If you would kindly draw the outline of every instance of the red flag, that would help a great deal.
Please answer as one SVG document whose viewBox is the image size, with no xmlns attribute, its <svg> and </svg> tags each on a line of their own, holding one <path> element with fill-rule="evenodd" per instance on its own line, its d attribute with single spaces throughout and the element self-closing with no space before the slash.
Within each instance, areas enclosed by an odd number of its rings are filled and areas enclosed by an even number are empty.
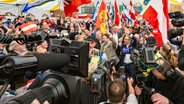
<svg viewBox="0 0 184 104">
<path fill-rule="evenodd" d="M 120 17 L 118 7 L 116 1 L 116 0 L 114 2 L 115 13 L 114 11 L 115 15 L 115 23 L 118 27 L 120 23 Z"/>
<path fill-rule="evenodd" d="M 127 20 L 122 10 L 121 17 L 125 22 Z"/>
<path fill-rule="evenodd" d="M 72 0 L 70 3 L 70 0 L 64 0 L 64 11 L 66 16 L 70 16 L 71 17 L 73 12 L 78 12 L 79 10 L 78 11 L 78 6 L 80 6 L 84 4 L 87 4 L 91 2 L 91 0 Z"/>
<path fill-rule="evenodd" d="M 153 27 L 152 32 L 154 36 L 156 39 L 157 43 L 159 47 L 164 44 L 167 40 L 167 32 L 169 25 L 168 26 L 169 21 L 168 14 L 168 0 L 151 0 L 150 2 L 143 12 L 141 13 L 144 19 L 149 22 L 149 24 Z"/>
<path fill-rule="evenodd" d="M 38 26 L 33 22 L 29 22 L 27 23 L 26 23 L 20 26 L 20 27 L 24 34 L 29 34 L 29 33 L 37 30 L 38 28 Z"/>
<path fill-rule="evenodd" d="M 106 5 L 104 1 L 105 0 L 102 0 L 100 7 L 98 11 L 96 23 L 95 23 L 97 28 L 100 28 L 101 31 L 104 35 L 106 32 L 106 27 L 105 23 L 108 18 L 106 10 Z"/>
</svg>

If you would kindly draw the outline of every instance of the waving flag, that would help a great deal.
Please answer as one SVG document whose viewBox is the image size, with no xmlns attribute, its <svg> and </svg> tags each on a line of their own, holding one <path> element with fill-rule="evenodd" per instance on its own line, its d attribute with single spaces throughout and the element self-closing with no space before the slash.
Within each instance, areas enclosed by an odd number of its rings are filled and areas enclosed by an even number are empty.
<svg viewBox="0 0 184 104">
<path fill-rule="evenodd" d="M 129 22 L 132 22 L 132 20 L 129 14 L 129 12 L 125 4 L 123 2 L 122 6 L 123 4 L 123 13 L 125 17 L 126 17 Z"/>
<path fill-rule="evenodd" d="M 167 32 L 169 25 L 168 26 L 169 21 L 168 16 L 168 0 L 151 0 L 150 2 L 145 9 L 145 10 L 142 11 L 141 14 L 145 20 L 149 22 L 149 23 L 153 28 L 152 32 L 156 39 L 158 46 L 160 46 L 167 41 Z"/>
<path fill-rule="evenodd" d="M 97 16 L 97 13 L 99 9 L 100 5 L 99 1 L 97 1 L 96 8 L 92 16 L 92 20 L 95 20 Z"/>
<path fill-rule="evenodd" d="M 144 0 L 142 4 L 142 8 L 143 10 L 146 6 L 150 1 L 151 0 Z"/>
<path fill-rule="evenodd" d="M 129 12 L 130 16 L 133 20 L 136 20 L 137 16 L 136 18 L 136 14 L 133 7 L 132 1 L 130 0 L 130 8 Z"/>
<path fill-rule="evenodd" d="M 26 23 L 20 26 L 20 27 L 24 34 L 29 34 L 29 33 L 37 30 L 38 28 L 38 26 L 33 22 L 29 22 L 27 23 Z"/>
<path fill-rule="evenodd" d="M 96 23 L 96 27 L 100 28 L 101 32 L 104 34 L 106 34 L 106 25 L 105 25 L 107 18 L 108 20 L 106 9 L 106 5 L 104 1 L 105 0 L 102 0 L 98 13 Z"/>
<path fill-rule="evenodd" d="M 111 23 L 112 23 L 114 18 L 114 13 L 112 9 L 112 7 L 111 0 L 107 6 L 108 21 Z"/>
<path fill-rule="evenodd" d="M 64 11 L 66 16 L 70 16 L 71 17 L 73 12 L 78 12 L 79 10 L 78 11 L 78 6 L 80 6 L 84 4 L 87 4 L 91 2 L 91 0 L 71 0 L 73 1 L 69 0 L 64 0 Z"/>
<path fill-rule="evenodd" d="M 118 7 L 116 1 L 117 0 L 114 1 L 115 13 L 114 11 L 115 15 L 115 22 L 116 26 L 119 26 L 120 22 L 120 17 Z"/>
</svg>

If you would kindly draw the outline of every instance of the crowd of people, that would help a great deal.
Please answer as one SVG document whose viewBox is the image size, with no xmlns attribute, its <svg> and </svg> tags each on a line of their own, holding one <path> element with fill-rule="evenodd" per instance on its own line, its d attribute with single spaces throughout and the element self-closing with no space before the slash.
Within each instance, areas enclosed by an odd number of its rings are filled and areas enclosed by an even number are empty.
<svg viewBox="0 0 184 104">
<path fill-rule="evenodd" d="M 169 38 L 167 43 L 164 43 L 162 46 L 158 47 L 156 39 L 152 33 L 151 27 L 148 22 L 142 19 L 136 21 L 137 24 L 130 23 L 127 21 L 123 21 L 120 26 L 116 26 L 113 22 L 106 22 L 106 34 L 103 34 L 100 29 L 95 26 L 95 21 L 91 20 L 87 21 L 73 21 L 69 18 L 66 17 L 60 18 L 56 21 L 49 19 L 48 17 L 40 21 L 39 21 L 34 18 L 30 18 L 22 16 L 20 16 L 14 19 L 16 20 L 6 19 L 0 19 L 0 35 L 5 34 L 16 35 L 23 34 L 23 30 L 21 30 L 20 26 L 28 22 L 34 22 L 38 27 L 38 29 L 43 29 L 47 33 L 51 35 L 61 34 L 65 34 L 64 36 L 72 40 L 87 42 L 89 43 L 89 53 L 88 78 L 81 78 L 82 86 L 80 90 L 81 95 L 80 100 L 80 104 L 94 104 L 94 95 L 90 92 L 91 86 L 91 81 L 92 75 L 98 67 L 98 63 L 101 61 L 113 60 L 114 62 L 110 71 L 106 74 L 107 88 L 107 92 L 103 93 L 105 97 L 96 102 L 103 104 L 121 104 L 126 102 L 128 104 L 152 104 L 183 104 L 184 100 L 184 92 L 182 91 L 184 88 L 184 82 L 183 78 L 184 74 L 183 70 L 183 62 L 179 64 L 179 60 L 182 60 L 184 47 L 184 33 L 175 37 Z M 151 94 L 146 91 L 142 85 L 138 85 L 136 79 L 136 74 L 139 72 L 138 67 L 132 59 L 131 56 L 133 49 L 140 50 L 145 46 L 150 47 L 154 49 L 154 55 L 155 63 L 159 66 L 155 67 L 148 67 L 143 73 L 144 77 L 143 81 L 145 86 L 155 89 L 155 92 Z M 16 41 L 12 41 L 10 44 L 4 43 L 0 44 L 0 56 L 11 55 L 16 55 L 21 56 L 38 53 L 49 53 L 49 40 L 44 40 L 46 41 L 29 44 L 20 44 Z M 20 88 L 16 88 L 16 83 L 12 82 L 10 85 L 10 89 L 16 91 L 12 94 L 16 95 L 27 90 L 32 83 L 36 78 L 41 76 L 41 73 L 28 71 L 24 75 L 26 81 L 26 85 Z M 170 28 L 175 30 L 179 29 L 170 24 Z M 122 75 L 125 75 L 127 80 L 122 80 Z M 174 73 L 177 71 L 179 74 Z"/>
</svg>

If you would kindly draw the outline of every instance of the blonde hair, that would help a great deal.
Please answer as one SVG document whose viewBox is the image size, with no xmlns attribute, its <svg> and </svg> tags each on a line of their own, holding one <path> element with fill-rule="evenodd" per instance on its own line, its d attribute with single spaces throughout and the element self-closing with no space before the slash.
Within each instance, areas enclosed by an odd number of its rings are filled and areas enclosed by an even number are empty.
<svg viewBox="0 0 184 104">
<path fill-rule="evenodd" d="M 170 45 L 166 44 L 165 44 L 162 46 L 162 50 L 166 53 L 166 57 L 169 62 L 172 63 L 174 62 L 174 58 L 176 57 L 174 51 L 171 49 Z"/>
</svg>

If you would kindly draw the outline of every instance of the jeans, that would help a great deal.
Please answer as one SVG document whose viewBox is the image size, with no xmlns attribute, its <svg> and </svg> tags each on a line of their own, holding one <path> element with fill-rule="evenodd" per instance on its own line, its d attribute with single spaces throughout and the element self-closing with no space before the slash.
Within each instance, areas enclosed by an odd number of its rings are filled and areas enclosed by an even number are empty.
<svg viewBox="0 0 184 104">
<path fill-rule="evenodd" d="M 135 70 L 135 65 L 132 63 L 128 63 L 130 64 L 124 64 L 125 68 L 125 71 L 127 75 L 127 77 L 131 77 L 134 78 Z"/>
</svg>

